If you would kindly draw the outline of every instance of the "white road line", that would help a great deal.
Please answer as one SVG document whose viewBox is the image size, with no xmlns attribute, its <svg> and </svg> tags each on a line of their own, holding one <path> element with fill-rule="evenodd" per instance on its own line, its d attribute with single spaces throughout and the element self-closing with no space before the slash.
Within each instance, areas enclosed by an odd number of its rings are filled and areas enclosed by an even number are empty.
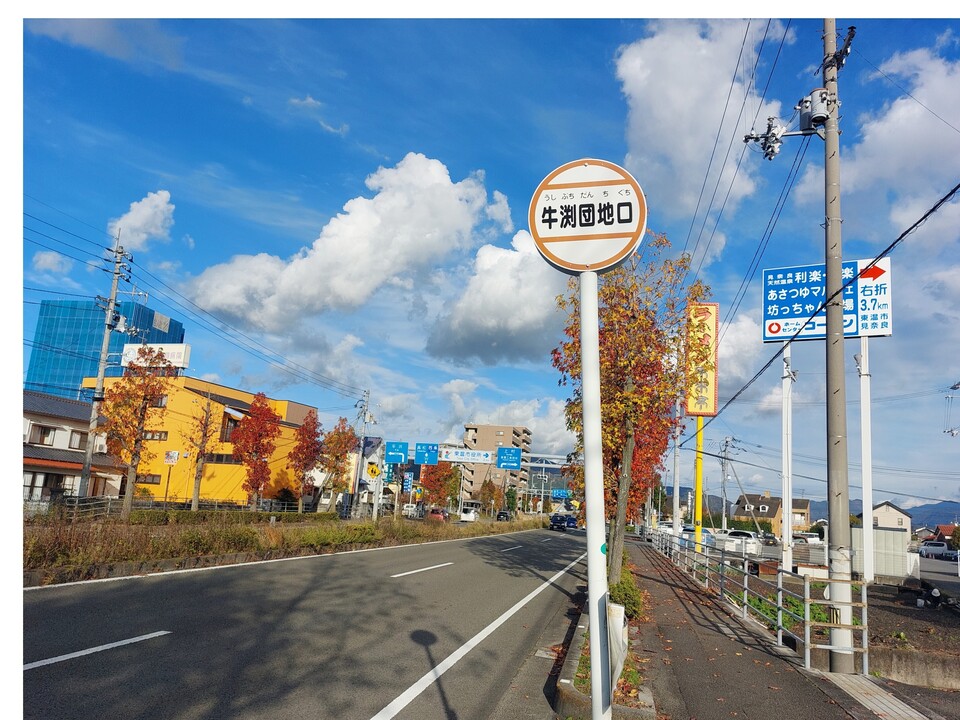
<svg viewBox="0 0 960 720">
<path fill-rule="evenodd" d="M 76 652 L 23 665 L 23 670 L 25 671 L 75 658 L 118 647 L 155 638 L 163 635 L 170 634 L 170 631 L 159 631 L 153 633 L 99 646 Z"/>
<path fill-rule="evenodd" d="M 522 545 L 517 545 L 519 546 L 514 546 L 507 548 L 504 549 L 500 552 L 507 552 L 511 550 L 516 549 L 523 547 Z"/>
<path fill-rule="evenodd" d="M 414 574 L 435 569 L 451 565 L 454 564 L 450 562 L 432 566 L 410 571 L 389 576 L 392 578 L 396 578 Z"/>
<path fill-rule="evenodd" d="M 485 639 L 546 588 L 555 583 L 558 579 L 586 557 L 585 552 L 563 569 L 544 582 L 469 640 L 421 678 L 374 716 L 370 720 L 390 720 L 427 688 L 431 685 Z"/>
</svg>

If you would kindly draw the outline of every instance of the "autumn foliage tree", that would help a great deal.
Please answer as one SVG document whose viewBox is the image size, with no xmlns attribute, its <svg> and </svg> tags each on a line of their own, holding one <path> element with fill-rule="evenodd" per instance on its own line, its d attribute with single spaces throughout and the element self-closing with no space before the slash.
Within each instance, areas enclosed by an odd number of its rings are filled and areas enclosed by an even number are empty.
<svg viewBox="0 0 960 720">
<path fill-rule="evenodd" d="M 193 418 L 183 436 L 183 441 L 193 449 L 195 458 L 194 471 L 194 482 L 191 506 L 191 511 L 198 511 L 201 482 L 206 458 L 211 451 L 221 428 L 223 412 L 217 409 L 208 394 L 202 401 L 195 401 L 198 405 L 198 412 Z"/>
<path fill-rule="evenodd" d="M 258 506 L 262 490 L 269 481 L 271 473 L 269 463 L 272 456 L 276 449 L 276 441 L 280 434 L 280 418 L 270 407 L 264 394 L 257 393 L 246 414 L 237 425 L 230 437 L 234 454 L 246 468 L 246 479 L 242 486 L 250 495 L 252 508 Z"/>
<path fill-rule="evenodd" d="M 288 464 L 291 469 L 294 480 L 294 486 L 293 491 L 298 500 L 298 512 L 303 513 L 303 495 L 313 488 L 313 483 L 308 474 L 319 465 L 323 455 L 323 431 L 315 410 L 311 409 L 295 432 L 294 445 L 288 456 Z"/>
<path fill-rule="evenodd" d="M 345 417 L 340 417 L 336 426 L 325 435 L 323 442 L 323 450 L 319 466 L 328 476 L 323 486 L 335 492 L 347 492 L 352 485 L 350 454 L 358 450 L 359 439 L 355 431 Z"/>
<path fill-rule="evenodd" d="M 424 498 L 427 503 L 435 505 L 446 505 L 449 499 L 459 496 L 460 488 L 460 468 L 448 462 L 439 462 L 435 465 L 423 465 L 420 470 L 420 484 L 424 491 Z"/>
<path fill-rule="evenodd" d="M 148 427 L 158 427 L 165 410 L 163 400 L 168 392 L 168 379 L 176 372 L 161 349 L 143 345 L 138 350 L 137 357 L 125 368 L 123 376 L 106 391 L 100 413 L 106 420 L 101 429 L 106 438 L 108 452 L 126 466 L 126 473 L 121 518 L 126 521 L 130 516 L 140 462 L 150 461 L 155 455 L 144 442 L 144 435 Z"/>
<path fill-rule="evenodd" d="M 605 516 L 613 519 L 608 556 L 610 564 L 609 579 L 612 585 L 619 581 L 622 562 L 623 539 L 627 516 L 636 517 L 661 468 L 661 460 L 678 421 L 675 412 L 676 402 L 686 394 L 688 303 L 703 301 L 709 289 L 698 281 L 685 286 L 683 280 L 690 266 L 689 254 L 675 258 L 663 257 L 671 245 L 664 235 L 649 233 L 641 254 L 635 254 L 624 264 L 598 277 L 599 344 Z M 571 385 L 573 392 L 565 407 L 567 427 L 578 436 L 577 454 L 582 454 L 583 433 L 579 282 L 572 277 L 566 295 L 557 297 L 558 308 L 567 313 L 566 338 L 552 353 L 552 362 L 561 374 L 560 385 Z M 575 488 L 583 489 L 582 467 L 567 478 Z"/>
</svg>

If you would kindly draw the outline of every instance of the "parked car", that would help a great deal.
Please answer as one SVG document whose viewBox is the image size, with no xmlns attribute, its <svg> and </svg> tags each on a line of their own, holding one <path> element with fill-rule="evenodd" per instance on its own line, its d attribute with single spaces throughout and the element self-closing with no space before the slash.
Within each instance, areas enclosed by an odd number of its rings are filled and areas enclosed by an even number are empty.
<svg viewBox="0 0 960 720">
<path fill-rule="evenodd" d="M 772 533 L 768 532 L 763 532 L 760 537 L 762 544 L 766 546 L 774 546 L 779 544 L 780 542 L 778 537 Z"/>
<path fill-rule="evenodd" d="M 718 534 L 716 541 L 716 546 L 724 551 L 745 554 L 756 555 L 761 553 L 761 541 L 755 532 L 741 529 L 732 529 L 722 534 Z"/>
<path fill-rule="evenodd" d="M 463 522 L 475 522 L 478 518 L 476 510 L 473 508 L 464 508 L 460 514 L 460 520 Z"/>
<path fill-rule="evenodd" d="M 510 521 L 511 517 L 510 512 L 506 511 L 499 511 L 496 516 L 496 521 Z"/>
<path fill-rule="evenodd" d="M 408 503 L 403 505 L 402 510 L 403 516 L 412 519 L 422 517 L 421 511 L 417 504 L 413 503 Z"/>
<path fill-rule="evenodd" d="M 810 544 L 822 544 L 822 540 L 819 534 L 812 532 L 796 532 L 792 535 L 795 542 L 804 542 Z"/>
<path fill-rule="evenodd" d="M 430 509 L 426 516 L 427 520 L 438 522 L 445 522 L 447 519 L 447 512 L 442 508 L 436 507 Z"/>
<path fill-rule="evenodd" d="M 570 529 L 578 529 L 578 521 L 576 515 L 566 515 L 566 527 Z"/>
<path fill-rule="evenodd" d="M 947 543 L 942 541 L 933 541 L 931 542 L 925 542 L 921 547 L 919 553 L 922 558 L 930 558 L 939 557 L 949 551 L 950 549 Z"/>
<path fill-rule="evenodd" d="M 695 548 L 695 528 L 691 525 L 683 525 L 679 543 L 680 547 L 686 547 Z M 711 547 L 715 545 L 716 539 L 713 534 L 709 529 L 701 527 L 701 545 Z M 702 547 L 697 549 L 703 550 Z"/>
<path fill-rule="evenodd" d="M 549 528 L 551 530 L 560 530 L 565 532 L 567 528 L 566 516 L 562 514 L 556 513 L 551 516 Z"/>
<path fill-rule="evenodd" d="M 958 558 L 960 558 L 960 551 L 956 550 L 948 550 L 940 555 L 940 559 L 953 562 L 958 562 Z"/>
</svg>

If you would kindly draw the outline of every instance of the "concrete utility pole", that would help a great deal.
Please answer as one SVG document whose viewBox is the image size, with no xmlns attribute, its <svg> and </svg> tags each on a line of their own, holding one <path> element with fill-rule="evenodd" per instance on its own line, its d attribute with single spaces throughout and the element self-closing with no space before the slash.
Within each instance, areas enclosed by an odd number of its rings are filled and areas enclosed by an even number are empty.
<svg viewBox="0 0 960 720">
<path fill-rule="evenodd" d="M 837 76 L 849 52 L 855 29 L 850 26 L 842 49 L 837 50 L 835 18 L 823 21 L 824 52 L 822 66 L 825 87 L 815 90 L 800 102 L 801 131 L 789 132 L 773 118 L 769 119 L 766 134 L 751 133 L 744 138 L 745 142 L 759 141 L 767 159 L 773 159 L 778 153 L 784 136 L 818 134 L 824 141 L 824 167 L 825 291 L 829 301 L 826 307 L 826 402 L 829 583 L 829 599 L 831 603 L 831 623 L 838 626 L 831 629 L 830 644 L 830 671 L 839 673 L 854 674 L 852 615 L 852 574 L 846 415 L 842 279 L 842 256 L 840 198 L 839 98 Z"/>
<path fill-rule="evenodd" d="M 830 671 L 839 673 L 854 674 L 855 664 L 852 649 L 852 575 L 847 442 L 842 279 L 842 257 L 840 195 L 839 99 L 837 77 L 843 58 L 837 52 L 835 19 L 824 19 L 824 58 L 823 69 L 828 114 L 824 125 L 825 155 L 825 266 L 827 298 L 832 298 L 826 308 L 827 464 L 830 600 L 832 621 L 846 627 L 831 628 Z"/>
<path fill-rule="evenodd" d="M 108 357 L 110 338 L 120 319 L 116 311 L 116 300 L 120 278 L 129 281 L 130 267 L 123 261 L 132 259 L 132 255 L 125 253 L 119 241 L 119 232 L 113 249 L 114 263 L 110 296 L 106 301 L 104 331 L 99 358 L 96 384 L 92 401 L 91 413 L 83 466 L 78 491 L 78 497 L 86 497 L 89 491 L 92 463 L 100 406 L 104 398 L 104 380 Z M 97 300 L 104 300 L 98 296 Z"/>
</svg>

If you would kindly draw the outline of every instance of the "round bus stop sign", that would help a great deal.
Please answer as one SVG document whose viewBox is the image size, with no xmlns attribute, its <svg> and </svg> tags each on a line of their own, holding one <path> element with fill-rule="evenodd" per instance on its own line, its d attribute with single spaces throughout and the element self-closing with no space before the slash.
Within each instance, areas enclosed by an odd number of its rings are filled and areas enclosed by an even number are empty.
<svg viewBox="0 0 960 720">
<path fill-rule="evenodd" d="M 610 162 L 594 159 L 581 159 L 561 166 L 548 175 L 536 189 L 529 207 L 529 227 L 539 252 L 551 265 L 568 274 L 578 274 L 589 271 L 598 273 L 615 268 L 630 256 L 638 246 L 646 229 L 647 209 L 644 195 L 637 181 L 624 169 Z"/>
</svg>

